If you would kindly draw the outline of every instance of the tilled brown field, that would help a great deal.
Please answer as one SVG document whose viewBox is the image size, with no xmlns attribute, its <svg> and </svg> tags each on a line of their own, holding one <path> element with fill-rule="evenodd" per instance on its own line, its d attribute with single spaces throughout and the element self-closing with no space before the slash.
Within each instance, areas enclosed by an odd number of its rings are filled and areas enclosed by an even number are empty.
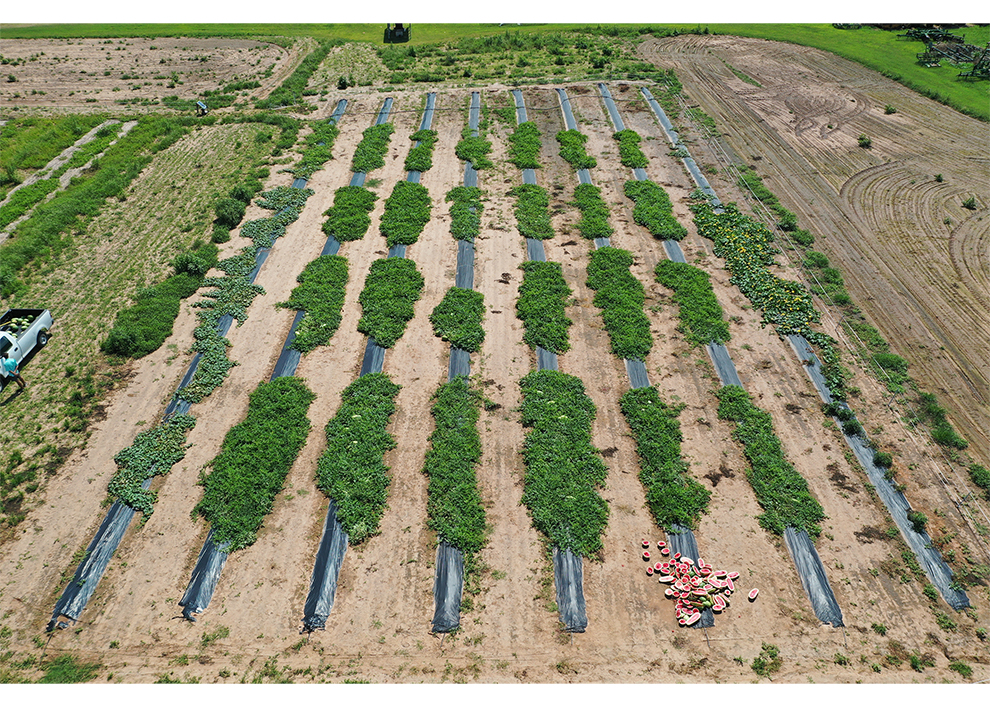
<svg viewBox="0 0 990 707">
<path fill-rule="evenodd" d="M 712 504 L 696 533 L 703 558 L 740 574 L 741 588 L 760 587 L 757 602 L 736 601 L 708 631 L 679 629 L 660 588 L 644 574 L 638 540 L 661 538 L 646 509 L 635 448 L 617 403 L 628 383 L 622 362 L 613 356 L 585 275 L 592 245 L 577 234 L 573 169 L 560 158 L 554 135 L 564 127 L 556 93 L 549 87 L 524 88 L 527 106 L 544 139 L 538 181 L 551 192 L 556 237 L 546 243 L 547 258 L 561 263 L 573 294 L 571 350 L 559 357 L 561 371 L 580 377 L 599 411 L 591 433 L 608 466 L 609 523 L 602 553 L 584 564 L 589 629 L 584 634 L 562 634 L 553 606 L 552 573 L 544 544 L 521 503 L 523 430 L 518 420 L 519 379 L 536 366 L 514 311 L 525 248 L 517 233 L 508 190 L 522 179 L 507 157 L 508 126 L 492 122 L 493 168 L 479 174 L 487 199 L 477 246 L 475 288 L 486 296 L 485 344 L 472 361 L 474 377 L 492 403 L 479 422 L 484 453 L 477 474 L 492 531 L 482 557 L 481 593 L 462 615 L 462 631 L 442 638 L 430 633 L 435 535 L 427 526 L 423 461 L 433 424 L 428 399 L 447 375 L 447 346 L 434 336 L 427 316 L 454 281 L 455 251 L 444 194 L 462 181 L 462 164 L 453 152 L 464 123 L 465 91 L 440 92 L 433 126 L 439 133 L 433 168 L 421 178 L 434 200 L 433 218 L 408 254 L 425 278 L 424 294 L 402 339 L 385 356 L 384 371 L 402 386 L 390 430 L 399 445 L 385 456 L 393 478 L 380 535 L 347 552 L 326 632 L 299 635 L 308 584 L 327 502 L 314 485 L 315 461 L 324 448 L 323 427 L 339 407 L 340 393 L 359 374 L 365 339 L 356 329 L 365 275 L 387 248 L 376 228 L 421 118 L 422 92 L 397 95 L 391 119 L 396 126 L 384 167 L 369 174 L 379 197 L 366 238 L 341 246 L 351 268 L 341 327 L 329 345 L 304 356 L 297 373 L 318 396 L 308 412 L 314 428 L 255 544 L 230 556 L 209 609 L 193 625 L 178 618 L 180 598 L 208 527 L 190 513 L 200 497 L 199 472 L 216 454 L 227 430 L 245 416 L 248 393 L 270 373 L 293 316 L 273 304 L 287 299 L 299 272 L 323 247 L 320 225 L 336 188 L 348 184 L 350 157 L 385 95 L 350 93 L 331 161 L 308 182 L 315 194 L 274 248 L 256 281 L 267 291 L 252 304 L 244 325 L 230 329 L 231 358 L 239 362 L 222 387 L 190 411 L 198 418 L 187 457 L 154 485 L 160 498 L 148 523 L 130 529 L 76 630 L 56 632 L 46 650 L 101 661 L 114 680 L 151 683 L 161 675 L 221 683 L 281 675 L 299 681 L 443 682 L 748 682 L 756 678 L 749 666 L 764 642 L 779 646 L 784 665 L 774 679 L 789 682 L 932 682 L 959 679 L 947 666 L 957 658 L 973 665 L 973 680 L 986 679 L 990 658 L 975 634 L 990 609 L 985 587 L 969 591 L 977 619 L 950 611 L 958 629 L 940 629 L 918 582 L 899 564 L 903 543 L 884 532 L 892 524 L 836 430 L 826 427 L 817 396 L 788 344 L 760 325 L 758 318 L 694 228 L 686 204 L 691 184 L 633 85 L 611 86 L 627 126 L 642 134 L 650 178 L 666 188 L 689 235 L 682 243 L 687 259 L 708 271 L 731 326 L 730 352 L 753 400 L 771 415 L 786 454 L 829 514 L 818 546 L 847 628 L 824 627 L 815 618 L 783 542 L 758 527 L 759 508 L 731 425 L 716 418 L 718 381 L 703 349 L 691 349 L 677 330 L 677 307 L 651 274 L 664 248 L 634 222 L 621 185 L 632 176 L 620 163 L 611 125 L 593 84 L 566 87 L 589 151 L 600 163 L 591 173 L 612 213 L 613 244 L 636 254 L 633 273 L 644 285 L 655 344 L 645 363 L 664 400 L 687 405 L 680 418 L 691 473 L 712 491 Z M 182 355 L 162 375 L 166 347 L 138 363 L 128 384 L 115 391 L 85 450 L 75 453 L 13 539 L 0 548 L 1 608 L 15 651 L 33 652 L 63 585 L 59 577 L 98 526 L 113 457 L 135 432 L 134 420 L 157 420 L 189 357 Z M 905 440 L 898 455 L 918 468 L 906 483 L 911 503 L 946 513 L 939 522 L 976 544 L 931 471 L 931 449 L 911 438 L 876 386 L 857 373 L 863 396 L 854 405 L 868 429 L 878 426 Z M 967 220 L 954 230 L 961 262 L 978 263 L 986 231 Z M 194 311 L 186 304 L 168 344 L 184 352 L 192 341 Z M 789 203 L 783 168 L 769 185 L 811 224 L 814 216 Z M 795 150 L 782 141 L 780 150 L 765 146 L 762 163 L 779 164 Z M 859 219 L 886 219 L 876 201 L 861 200 Z M 934 666 L 916 674 L 905 660 L 912 653 L 932 658 Z M 651 59 L 684 58 L 666 46 L 647 46 Z M 846 212 L 817 204 L 812 213 L 840 221 Z M 892 99 L 874 97 L 876 80 L 857 89 L 881 104 Z M 203 636 L 223 626 L 230 635 L 211 642 Z M 275 174 L 267 187 L 289 183 L 289 174 Z M 838 238 L 830 231 L 824 246 L 831 257 Z M 817 187 L 839 193 L 848 179 Z M 779 275 L 797 279 L 797 271 L 781 266 Z M 335 96 L 314 117 L 330 115 Z M 489 103 L 504 86 L 482 92 Z M 237 234 L 224 252 L 236 252 Z"/>
</svg>

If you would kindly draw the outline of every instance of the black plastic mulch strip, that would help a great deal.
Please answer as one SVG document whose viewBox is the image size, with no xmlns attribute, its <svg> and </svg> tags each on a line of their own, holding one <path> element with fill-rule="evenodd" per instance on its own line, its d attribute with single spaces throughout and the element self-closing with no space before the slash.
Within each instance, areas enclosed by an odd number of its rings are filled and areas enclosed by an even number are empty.
<svg viewBox="0 0 990 707">
<path fill-rule="evenodd" d="M 565 90 L 561 88 L 556 89 L 558 94 L 565 119 L 566 128 L 570 130 L 578 130 L 578 126 L 571 110 L 569 99 Z M 579 169 L 577 173 L 580 184 L 592 184 L 589 169 Z"/>
<path fill-rule="evenodd" d="M 194 614 L 202 613 L 208 606 L 211 600 L 223 568 L 228 557 L 228 553 L 213 542 L 213 529 L 211 528 L 202 547 L 192 573 L 190 581 L 179 605 L 183 607 L 182 617 L 195 622 Z"/>
<path fill-rule="evenodd" d="M 554 545 L 552 552 L 556 591 L 556 598 L 560 618 L 566 632 L 583 633 L 588 625 L 585 601 L 583 593 L 583 569 L 582 558 L 568 550 L 561 550 Z"/>
<path fill-rule="evenodd" d="M 673 532 L 667 534 L 667 541 L 672 554 L 680 553 L 682 557 L 688 557 L 698 566 L 699 554 L 696 539 L 692 531 L 688 528 L 674 523 L 672 527 Z M 701 618 L 691 627 L 700 628 L 709 628 L 714 626 L 714 612 L 709 608 L 701 612 Z"/>
<path fill-rule="evenodd" d="M 812 541 L 806 531 L 788 527 L 784 531 L 785 543 L 796 567 L 803 587 L 810 600 L 816 617 L 825 623 L 830 623 L 836 628 L 844 626 L 841 612 L 825 573 L 823 565 Z"/>
<path fill-rule="evenodd" d="M 347 549 L 348 536 L 337 519 L 335 503 L 331 500 L 328 509 L 314 565 L 309 591 L 304 609 L 303 630 L 309 632 L 324 629 L 334 603 L 340 569 Z"/>
<path fill-rule="evenodd" d="M 706 347 L 720 381 L 722 385 L 735 385 L 743 387 L 734 364 L 728 351 L 724 344 L 714 342 L 710 342 Z"/>
<path fill-rule="evenodd" d="M 432 623 L 432 632 L 437 633 L 448 633 L 457 629 L 460 625 L 460 608 L 463 586 L 463 570 L 464 558 L 462 552 L 444 541 L 438 543 L 434 587 L 435 611 Z"/>
</svg>

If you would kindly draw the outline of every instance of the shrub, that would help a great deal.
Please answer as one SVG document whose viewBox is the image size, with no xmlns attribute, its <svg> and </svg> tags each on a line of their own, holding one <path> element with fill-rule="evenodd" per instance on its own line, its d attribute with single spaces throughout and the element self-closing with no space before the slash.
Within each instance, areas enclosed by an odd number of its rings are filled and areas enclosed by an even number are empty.
<svg viewBox="0 0 990 707">
<path fill-rule="evenodd" d="M 484 298 L 481 292 L 455 286 L 448 289 L 443 299 L 434 309 L 430 316 L 435 335 L 457 348 L 470 352 L 478 351 L 484 339 L 485 334 L 482 324 L 484 312 Z"/>
<path fill-rule="evenodd" d="M 494 165 L 487 156 L 490 152 L 492 148 L 491 142 L 483 137 L 471 135 L 470 128 L 466 128 L 465 133 L 455 147 L 455 153 L 458 158 L 467 162 L 471 162 L 474 169 L 479 171 L 483 169 L 492 167 Z"/>
<path fill-rule="evenodd" d="M 409 171 L 415 171 L 424 172 L 428 170 L 432 167 L 432 155 L 434 146 L 438 138 L 438 133 L 434 130 L 418 130 L 409 138 L 415 142 L 419 142 L 410 151 L 404 163 L 404 168 Z"/>
<path fill-rule="evenodd" d="M 990 499 L 990 471 L 983 466 L 975 463 L 969 466 L 969 474 L 973 483 L 987 492 L 988 501 Z"/>
<path fill-rule="evenodd" d="M 893 114 L 897 112 L 896 108 L 889 104 L 885 105 L 884 113 L 888 115 Z"/>
<path fill-rule="evenodd" d="M 864 134 L 861 134 L 858 138 L 858 143 L 859 147 L 866 149 L 871 148 L 872 144 L 871 139 Z"/>
<path fill-rule="evenodd" d="M 928 520 L 927 516 L 925 514 L 918 511 L 910 510 L 907 514 L 908 521 L 912 523 L 913 528 L 917 533 L 921 533 L 925 532 L 926 527 Z"/>
<path fill-rule="evenodd" d="M 752 661 L 751 668 L 756 674 L 762 677 L 768 677 L 781 669 L 783 661 L 779 656 L 779 649 L 774 645 L 763 642 L 761 648 L 761 653 Z"/>
<path fill-rule="evenodd" d="M 879 467 L 889 468 L 892 466 L 893 458 L 890 453 L 879 451 L 875 451 L 873 457 L 874 464 Z"/>
<path fill-rule="evenodd" d="M 874 632 L 882 636 L 886 636 L 887 629 L 885 625 L 877 623 L 872 623 L 871 628 Z"/>
<path fill-rule="evenodd" d="M 385 258 L 373 262 L 359 298 L 364 313 L 358 323 L 358 331 L 374 339 L 376 343 L 385 348 L 391 348 L 403 334 L 407 323 L 414 316 L 414 304 L 420 298 L 424 283 L 423 277 L 417 270 L 414 262 L 405 258 Z"/>
<path fill-rule="evenodd" d="M 394 126 L 388 122 L 367 128 L 363 133 L 363 137 L 356 149 L 352 161 L 351 171 L 357 173 L 366 173 L 385 165 L 384 156 L 387 150 L 391 135 L 394 131 Z"/>
<path fill-rule="evenodd" d="M 861 424 L 855 419 L 849 419 L 842 423 L 842 429 L 845 434 L 852 436 L 861 435 L 864 431 Z"/>
<path fill-rule="evenodd" d="M 239 224 L 245 213 L 246 208 L 245 203 L 233 198 L 228 197 L 220 200 L 215 206 L 216 224 L 230 228 L 234 228 Z"/>
<path fill-rule="evenodd" d="M 204 493 L 195 510 L 212 525 L 215 542 L 219 545 L 229 544 L 226 549 L 230 552 L 253 544 L 265 516 L 271 511 L 275 496 L 281 491 L 286 476 L 306 440 L 310 427 L 307 411 L 315 396 L 300 379 L 283 377 L 260 384 L 251 394 L 246 418 L 227 433 L 220 451 L 210 464 L 212 470 L 203 478 Z"/>
<path fill-rule="evenodd" d="M 527 261 L 519 266 L 524 272 L 516 305 L 517 316 L 522 320 L 524 327 L 524 342 L 535 350 L 537 347 L 559 354 L 569 349 L 568 329 L 572 322 L 565 314 L 565 305 L 572 292 L 563 279 L 561 264 L 553 262 Z"/>
<path fill-rule="evenodd" d="M 610 337 L 612 354 L 625 359 L 643 360 L 652 347 L 653 341 L 649 321 L 643 311 L 645 296 L 643 285 L 629 272 L 634 259 L 630 252 L 612 247 L 604 247 L 593 252 L 587 270 L 589 287 L 595 290 L 594 304 L 601 309 L 602 318 Z"/>
<path fill-rule="evenodd" d="M 222 244 L 230 241 L 231 237 L 231 230 L 228 228 L 215 223 L 211 236 L 211 242 L 215 244 Z"/>
<path fill-rule="evenodd" d="M 655 267 L 656 280 L 674 292 L 674 300 L 679 306 L 680 329 L 692 345 L 703 346 L 711 342 L 720 343 L 730 340 L 729 324 L 724 320 L 724 313 L 716 298 L 707 273 L 699 268 L 686 263 L 678 263 L 668 260 L 662 260 Z"/>
<path fill-rule="evenodd" d="M 305 312 L 296 329 L 294 338 L 290 348 L 306 353 L 321 345 L 326 345 L 339 328 L 348 275 L 348 261 L 340 255 L 322 255 L 310 262 L 297 277 L 298 286 L 293 289 L 289 299 L 278 306 Z"/>
<path fill-rule="evenodd" d="M 337 125 L 327 120 L 323 120 L 312 124 L 312 132 L 305 137 L 305 144 L 299 162 L 290 170 L 296 178 L 308 179 L 332 157 L 332 148 L 339 131 Z"/>
<path fill-rule="evenodd" d="M 938 405 L 936 396 L 929 393 L 919 393 L 919 403 L 922 416 L 929 421 L 932 427 L 932 437 L 938 444 L 961 449 L 968 447 L 968 442 L 957 434 L 946 416 L 946 410 Z"/>
<path fill-rule="evenodd" d="M 977 204 L 975 198 L 971 196 L 962 202 L 962 206 L 967 209 L 972 210 L 976 210 Z"/>
<path fill-rule="evenodd" d="M 814 236 L 808 231 L 804 229 L 795 229 L 790 236 L 801 245 L 805 247 L 810 247 L 814 242 Z"/>
<path fill-rule="evenodd" d="M 958 673 L 964 678 L 969 678 L 972 676 L 973 672 L 972 668 L 967 664 L 961 661 L 953 661 L 949 663 L 949 669 Z"/>
</svg>

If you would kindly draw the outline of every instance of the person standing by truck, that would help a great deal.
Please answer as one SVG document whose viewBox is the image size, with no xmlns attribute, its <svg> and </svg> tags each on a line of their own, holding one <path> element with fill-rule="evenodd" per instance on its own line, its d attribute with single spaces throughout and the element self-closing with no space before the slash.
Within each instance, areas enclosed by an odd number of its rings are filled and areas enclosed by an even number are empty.
<svg viewBox="0 0 990 707">
<path fill-rule="evenodd" d="M 4 353 L 0 355 L 0 366 L 5 376 L 13 378 L 18 384 L 21 391 L 27 386 L 20 374 L 17 361 L 8 357 L 7 353 Z"/>
</svg>

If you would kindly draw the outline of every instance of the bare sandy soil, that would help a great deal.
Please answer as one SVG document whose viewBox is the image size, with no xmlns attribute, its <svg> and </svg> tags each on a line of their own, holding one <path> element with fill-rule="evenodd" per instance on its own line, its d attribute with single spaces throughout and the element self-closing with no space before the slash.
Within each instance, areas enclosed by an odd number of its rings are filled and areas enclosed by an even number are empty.
<svg viewBox="0 0 990 707">
<path fill-rule="evenodd" d="M 826 426 L 817 397 L 790 348 L 760 322 L 693 227 L 686 202 L 692 187 L 634 86 L 612 86 L 627 126 L 641 133 L 652 179 L 666 188 L 689 234 L 682 244 L 688 260 L 707 270 L 733 329 L 729 347 L 746 388 L 771 416 L 787 455 L 829 514 L 818 547 L 847 627 L 822 626 L 815 618 L 784 545 L 757 525 L 759 507 L 746 478 L 747 462 L 716 410 L 718 382 L 703 350 L 690 348 L 677 329 L 677 309 L 651 272 L 664 255 L 661 244 L 634 223 L 621 186 L 632 174 L 620 165 L 613 130 L 593 85 L 567 87 L 589 151 L 600 160 L 591 176 L 612 209 L 613 244 L 636 254 L 633 272 L 646 287 L 655 344 L 645 363 L 666 402 L 686 404 L 680 417 L 691 473 L 713 491 L 711 508 L 696 532 L 702 558 L 740 574 L 742 588 L 760 587 L 760 598 L 752 605 L 739 597 L 708 632 L 677 629 L 671 607 L 643 570 L 638 540 L 661 538 L 646 509 L 634 445 L 617 404 L 628 384 L 622 362 L 615 358 L 585 280 L 591 244 L 578 235 L 571 201 L 577 175 L 559 156 L 554 134 L 564 126 L 552 87 L 525 88 L 524 95 L 545 142 L 537 181 L 551 191 L 557 236 L 546 244 L 547 258 L 561 263 L 573 292 L 571 350 L 560 357 L 560 370 L 580 377 L 598 410 L 592 436 L 610 471 L 603 494 L 612 509 L 601 555 L 584 563 L 589 630 L 571 635 L 559 631 L 545 546 L 521 504 L 523 430 L 518 421 L 519 379 L 536 366 L 514 311 L 524 252 L 507 192 L 522 176 L 506 159 L 508 126 L 492 121 L 494 168 L 479 175 L 487 197 L 477 249 L 475 288 L 486 296 L 485 345 L 472 362 L 474 378 L 497 407 L 481 413 L 483 457 L 477 473 L 492 532 L 482 560 L 481 592 L 462 616 L 462 631 L 442 639 L 430 634 L 435 538 L 426 520 L 426 480 L 421 471 L 430 431 L 429 397 L 446 378 L 448 347 L 434 336 L 427 316 L 454 281 L 456 243 L 450 236 L 445 192 L 461 183 L 462 167 L 453 150 L 464 123 L 464 92 L 440 92 L 434 126 L 439 133 L 433 168 L 422 177 L 434 201 L 433 218 L 408 254 L 425 278 L 424 294 L 403 337 L 385 357 L 384 371 L 402 386 L 390 430 L 399 445 L 385 456 L 393 477 L 380 535 L 347 552 L 328 630 L 301 637 L 302 610 L 327 501 L 313 483 L 316 460 L 325 446 L 323 427 L 339 407 L 340 392 L 358 376 L 365 340 L 356 330 L 359 294 L 372 261 L 386 254 L 377 226 L 387 197 L 405 174 L 402 164 L 421 116 L 422 93 L 397 94 L 392 121 L 396 124 L 385 167 L 370 174 L 379 197 L 366 238 L 341 246 L 351 268 L 341 328 L 329 345 L 304 357 L 297 372 L 318 396 L 309 411 L 313 430 L 255 544 L 230 557 L 211 605 L 194 625 L 174 617 L 207 527 L 189 514 L 201 496 L 196 477 L 218 451 L 225 432 L 245 415 L 249 391 L 269 375 L 293 316 L 273 305 L 288 298 L 297 274 L 323 247 L 322 214 L 333 203 L 333 190 L 348 183 L 350 157 L 385 96 L 351 92 L 332 161 L 308 183 L 316 193 L 273 250 L 257 279 L 267 293 L 254 301 L 244 325 L 230 331 L 231 358 L 239 362 L 221 388 L 191 410 L 198 420 L 186 458 L 155 484 L 160 500 L 145 526 L 133 525 L 75 631 L 57 632 L 47 649 L 101 661 L 114 680 L 149 683 L 163 674 L 209 682 L 236 682 L 264 675 L 306 681 L 592 683 L 748 682 L 757 678 L 749 666 L 764 642 L 778 646 L 784 662 L 775 682 L 933 682 L 960 679 L 947 665 L 958 658 L 973 666 L 973 681 L 988 678 L 988 650 L 974 635 L 990 609 L 985 587 L 970 590 L 976 618 L 941 607 L 959 624 L 954 632 L 940 629 L 919 584 L 901 564 L 902 543 L 884 532 L 892 524 L 834 429 Z M 47 489 L 46 503 L 27 517 L 21 534 L 0 548 L 1 608 L 15 650 L 31 652 L 63 585 L 60 576 L 97 527 L 113 457 L 136 433 L 134 419 L 156 420 L 185 365 L 161 373 L 164 348 L 136 365 L 133 379 L 114 394 L 85 451 L 75 454 Z M 864 391 L 855 408 L 903 444 L 897 452 L 918 469 L 906 481 L 911 502 L 946 514 L 934 522 L 974 542 L 931 471 L 931 449 L 912 440 L 877 388 L 857 378 Z M 193 311 L 186 303 L 169 342 L 184 352 L 192 341 Z M 910 653 L 931 658 L 935 666 L 916 674 L 906 662 Z M 313 117 L 329 115 L 337 99 L 333 95 Z M 230 634 L 209 643 L 203 636 L 223 627 Z M 267 187 L 289 183 L 289 174 L 275 174 Z M 835 663 L 837 652 L 849 658 L 848 667 Z"/>
</svg>

